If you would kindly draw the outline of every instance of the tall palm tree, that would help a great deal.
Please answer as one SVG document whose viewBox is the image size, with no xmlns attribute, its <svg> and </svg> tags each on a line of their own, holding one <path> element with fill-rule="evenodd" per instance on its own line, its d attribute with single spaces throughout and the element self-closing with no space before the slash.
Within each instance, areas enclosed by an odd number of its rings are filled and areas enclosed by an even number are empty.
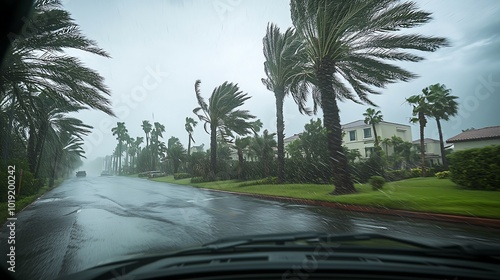
<svg viewBox="0 0 500 280">
<path fill-rule="evenodd" d="M 446 88 L 445 84 L 438 84 L 440 83 L 429 86 L 424 92 L 428 101 L 431 105 L 430 104 L 431 112 L 431 117 L 435 118 L 439 134 L 440 146 L 442 162 L 444 168 L 447 168 L 448 166 L 445 154 L 444 143 L 441 125 L 441 120 L 448 121 L 450 117 L 457 115 L 458 111 L 458 104 L 456 100 L 459 97 L 451 95 L 451 89 Z"/>
<path fill-rule="evenodd" d="M 187 153 L 188 157 L 190 155 L 191 143 L 191 142 L 195 143 L 195 141 L 192 135 L 194 130 L 194 126 L 195 128 L 198 122 L 194 120 L 194 119 L 190 117 L 186 117 L 185 122 L 185 129 L 187 133 L 188 131 L 188 148 Z"/>
<path fill-rule="evenodd" d="M 400 2 L 396 0 L 371 1 L 355 0 L 319 1 L 291 0 L 291 19 L 304 44 L 308 67 L 304 69 L 305 76 L 304 80 L 318 87 L 313 92 L 313 99 L 323 110 L 324 124 L 327 129 L 328 153 L 334 164 L 332 172 L 335 188 L 333 194 L 356 193 L 348 168 L 347 160 L 342 148 L 342 132 L 337 101 L 350 100 L 375 106 L 368 97 L 369 94 L 379 94 L 374 88 L 382 88 L 390 83 L 409 80 L 417 76 L 397 66 L 385 62 L 384 60 L 411 61 L 416 62 L 424 58 L 402 50 L 434 51 L 449 43 L 443 38 L 413 34 L 395 33 L 403 29 L 415 27 L 426 23 L 431 20 L 431 14 L 418 10 L 414 2 Z M 349 87 L 343 82 L 342 78 L 348 83 Z"/>
<path fill-rule="evenodd" d="M 376 130 L 376 124 L 379 124 L 383 119 L 383 115 L 382 115 L 380 110 L 375 111 L 375 109 L 371 108 L 367 108 L 365 113 L 363 113 L 364 118 L 365 116 L 364 123 L 372 126 L 372 129 L 374 133 L 375 145 L 377 147 L 379 147 L 379 141 Z"/>
<path fill-rule="evenodd" d="M 150 147 L 149 146 L 150 132 L 151 134 L 152 127 L 151 123 L 147 120 L 143 120 L 141 126 L 145 134 L 146 140 L 146 148 Z"/>
<path fill-rule="evenodd" d="M 140 153 L 140 146 L 143 142 L 143 137 L 136 137 L 135 141 L 134 139 L 131 145 L 131 150 L 130 154 L 132 158 L 131 168 L 132 172 L 134 172 L 136 171 L 135 166 L 136 162 L 136 158 Z"/>
<path fill-rule="evenodd" d="M 425 160 L 425 155 L 424 130 L 427 123 L 427 119 L 426 117 L 430 115 L 431 110 L 429 105 L 424 94 L 420 95 L 414 95 L 406 98 L 406 102 L 408 102 L 413 108 L 412 112 L 413 116 L 410 120 L 411 123 L 418 123 L 420 132 L 420 143 L 421 165 L 421 176 L 425 177 L 426 173 Z"/>
<path fill-rule="evenodd" d="M 117 126 L 112 128 L 111 131 L 118 141 L 117 151 L 118 159 L 118 174 L 121 175 L 121 158 L 123 151 L 123 142 L 127 140 L 129 136 L 128 135 L 128 131 L 125 126 L 125 122 L 117 122 Z"/>
<path fill-rule="evenodd" d="M 299 54 L 302 53 L 302 45 L 293 28 L 288 28 L 283 34 L 276 25 L 271 23 L 267 27 L 267 31 L 263 41 L 263 50 L 266 60 L 264 63 L 264 68 L 267 78 L 262 79 L 263 84 L 274 93 L 276 101 L 277 135 L 278 151 L 277 155 L 278 161 L 278 182 L 282 184 L 285 180 L 284 159 L 285 155 L 284 150 L 284 129 L 283 108 L 284 98 L 291 93 L 294 99 L 299 106 L 300 111 L 308 113 L 308 110 L 304 109 L 305 95 L 301 95 L 300 91 L 295 90 L 297 85 L 298 79 L 302 69 L 303 60 L 301 60 Z"/>
<path fill-rule="evenodd" d="M 217 131 L 224 138 L 230 137 L 233 138 L 233 132 L 239 135 L 245 135 L 251 132 L 254 125 L 250 120 L 256 118 L 246 110 L 238 109 L 251 97 L 239 90 L 237 84 L 226 82 L 214 89 L 210 98 L 207 104 L 202 96 L 199 88 L 201 81 L 197 80 L 195 83 L 195 91 L 199 107 L 196 107 L 193 111 L 204 124 L 205 131 L 211 135 L 210 152 L 210 180 L 216 180 L 217 148 Z"/>
<path fill-rule="evenodd" d="M 158 122 L 154 122 L 153 127 L 154 125 L 154 127 L 151 132 L 151 145 L 152 165 L 152 170 L 156 170 L 156 163 L 158 160 L 158 151 L 160 142 L 158 138 L 162 138 L 165 131 L 165 126 L 162 124 Z"/>
</svg>

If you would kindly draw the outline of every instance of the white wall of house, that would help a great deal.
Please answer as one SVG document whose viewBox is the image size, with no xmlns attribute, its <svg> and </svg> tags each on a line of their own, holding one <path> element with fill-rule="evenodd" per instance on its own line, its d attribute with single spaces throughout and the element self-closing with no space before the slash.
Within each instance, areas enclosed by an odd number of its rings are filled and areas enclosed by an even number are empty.
<svg viewBox="0 0 500 280">
<path fill-rule="evenodd" d="M 346 125 L 343 129 L 345 133 L 343 140 L 343 144 L 350 149 L 358 149 L 362 157 L 369 157 L 370 153 L 373 149 L 375 140 L 371 125 L 365 124 L 360 122 L 359 125 L 353 126 Z M 375 126 L 377 134 L 381 139 L 390 138 L 395 135 L 402 138 L 404 142 L 412 142 L 411 126 L 399 124 L 394 123 L 382 122 Z M 392 147 L 388 147 L 389 149 L 388 153 L 391 155 Z M 381 144 L 382 149 L 386 149 L 385 145 Z"/>
<path fill-rule="evenodd" d="M 473 148 L 479 148 L 492 145 L 500 145 L 500 139 L 486 139 L 484 140 L 470 141 L 458 142 L 454 142 L 454 151 L 458 151 Z"/>
</svg>

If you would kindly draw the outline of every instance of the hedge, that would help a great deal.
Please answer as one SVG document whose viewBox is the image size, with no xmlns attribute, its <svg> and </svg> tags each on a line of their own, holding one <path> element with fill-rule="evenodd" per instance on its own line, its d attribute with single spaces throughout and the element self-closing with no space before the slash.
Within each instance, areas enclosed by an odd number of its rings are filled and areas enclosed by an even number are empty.
<svg viewBox="0 0 500 280">
<path fill-rule="evenodd" d="M 451 174 L 451 180 L 456 183 L 468 189 L 479 190 L 500 190 L 500 145 L 496 145 L 480 148 L 476 148 L 453 152 L 448 157 Z"/>
</svg>

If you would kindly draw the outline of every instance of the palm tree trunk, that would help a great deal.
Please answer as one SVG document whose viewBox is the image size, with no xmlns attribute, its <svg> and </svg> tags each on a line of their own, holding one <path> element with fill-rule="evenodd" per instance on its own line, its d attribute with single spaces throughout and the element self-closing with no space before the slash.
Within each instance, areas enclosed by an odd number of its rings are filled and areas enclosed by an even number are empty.
<svg viewBox="0 0 500 280">
<path fill-rule="evenodd" d="M 284 93 L 280 92 L 275 94 L 276 100 L 276 106 L 277 128 L 277 151 L 278 169 L 277 171 L 278 183 L 281 184 L 285 182 L 285 171 L 284 167 L 285 163 L 284 154 L 284 128 L 283 109 L 283 105 Z"/>
<path fill-rule="evenodd" d="M 243 155 L 243 151 L 240 149 L 239 148 L 237 152 L 238 154 L 238 159 L 239 163 L 238 170 L 238 178 L 241 180 L 243 180 L 243 166 L 244 162 Z"/>
<path fill-rule="evenodd" d="M 445 151 L 443 137 L 441 125 L 440 120 L 439 118 L 436 118 L 437 126 L 438 128 L 440 145 L 441 155 L 443 168 L 447 169 L 448 167 L 447 158 L 446 160 Z"/>
<path fill-rule="evenodd" d="M 375 144 L 374 142 L 375 146 L 379 147 L 377 146 L 379 146 L 377 132 L 376 133 L 375 123 L 372 122 L 372 127 L 374 134 L 375 140 Z"/>
<path fill-rule="evenodd" d="M 425 177 L 426 173 L 425 160 L 425 153 L 424 134 L 424 130 L 426 123 L 425 116 L 421 113 L 419 113 L 420 131 L 420 141 L 421 157 L 421 161 L 422 177 Z"/>
<path fill-rule="evenodd" d="M 189 132 L 188 137 L 188 148 L 187 152 L 188 156 L 190 155 L 191 143 L 191 135 Z"/>
<path fill-rule="evenodd" d="M 119 145 L 118 150 L 119 148 L 119 153 L 118 158 L 119 156 L 119 160 L 118 164 L 119 164 L 118 170 L 118 174 L 121 175 L 121 161 L 122 149 L 122 145 L 121 141 L 119 141 Z"/>
<path fill-rule="evenodd" d="M 333 63 L 328 68 L 328 63 L 317 71 L 318 85 L 321 95 L 321 99 L 324 121 L 324 125 L 327 131 L 327 144 L 329 159 L 333 167 L 331 176 L 334 180 L 335 189 L 331 194 L 335 195 L 350 194 L 357 192 L 352 181 L 349 169 L 347 158 L 342 147 L 342 131 L 340 123 L 339 109 L 337 105 L 335 91 L 329 81 L 332 81 L 333 70 Z"/>
<path fill-rule="evenodd" d="M 36 167 L 36 152 L 35 148 L 36 142 L 36 135 L 34 127 L 30 126 L 29 131 L 27 150 L 27 154 L 30 171 L 33 175 L 34 174 Z"/>
<path fill-rule="evenodd" d="M 216 135 L 217 129 L 216 125 L 212 124 L 211 125 L 211 136 L 210 149 L 211 153 L 210 158 L 210 180 L 215 181 L 216 177 L 216 158 L 217 142 Z"/>
</svg>

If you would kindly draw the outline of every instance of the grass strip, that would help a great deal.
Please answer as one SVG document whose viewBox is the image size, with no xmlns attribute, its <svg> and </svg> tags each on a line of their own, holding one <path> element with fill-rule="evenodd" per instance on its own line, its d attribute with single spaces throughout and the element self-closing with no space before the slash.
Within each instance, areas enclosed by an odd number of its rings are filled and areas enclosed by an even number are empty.
<svg viewBox="0 0 500 280">
<path fill-rule="evenodd" d="M 423 212 L 459 215 L 492 218 L 500 218 L 500 191 L 490 191 L 466 190 L 448 179 L 428 178 L 415 178 L 388 183 L 379 191 L 374 191 L 369 184 L 355 184 L 358 193 L 349 195 L 335 196 L 328 194 L 335 188 L 331 185 L 309 184 L 279 184 L 273 185 L 259 184 L 255 181 L 247 181 L 243 182 L 235 180 L 195 183 L 191 183 L 189 178 L 177 180 L 170 176 L 151 179 L 159 182 L 172 183 L 180 185 L 188 185 L 201 188 L 247 193 L 307 199 L 367 206 Z"/>
</svg>

